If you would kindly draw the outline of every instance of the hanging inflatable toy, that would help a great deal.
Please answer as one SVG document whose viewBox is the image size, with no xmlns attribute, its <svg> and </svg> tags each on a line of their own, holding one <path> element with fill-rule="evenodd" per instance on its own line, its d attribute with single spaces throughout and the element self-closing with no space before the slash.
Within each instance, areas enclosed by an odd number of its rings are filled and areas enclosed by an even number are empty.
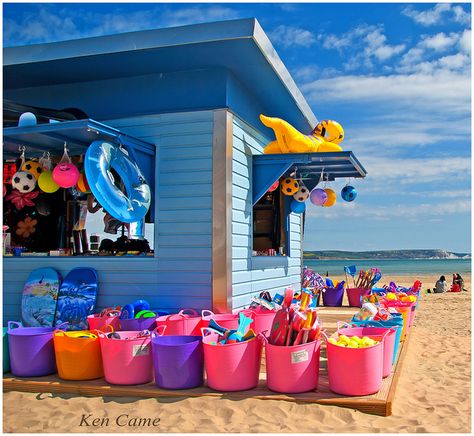
<svg viewBox="0 0 474 436">
<path fill-rule="evenodd" d="M 67 151 L 67 146 L 64 142 L 64 152 L 62 157 L 60 161 L 56 166 L 53 171 L 52 175 L 54 182 L 58 185 L 63 188 L 70 188 L 77 184 L 80 174 L 78 168 L 72 163 Z"/>
<path fill-rule="evenodd" d="M 290 208 L 292 212 L 299 214 L 301 214 L 305 212 L 306 208 L 306 206 L 304 202 L 296 201 L 298 200 L 293 199 L 290 204 Z"/>
<path fill-rule="evenodd" d="M 336 202 L 336 194 L 333 189 L 327 188 L 323 190 L 326 192 L 327 196 L 327 198 L 323 205 L 325 207 L 329 207 L 333 206 Z"/>
<path fill-rule="evenodd" d="M 84 164 L 86 177 L 92 192 L 99 202 L 108 213 L 121 222 L 131 223 L 141 221 L 149 210 L 151 203 L 151 190 L 135 160 L 130 156 L 128 151 L 121 145 L 104 141 L 94 141 L 89 147 L 87 151 Z M 119 175 L 124 186 L 124 192 L 115 184 L 112 169 Z"/>
<path fill-rule="evenodd" d="M 284 195 L 291 196 L 295 194 L 298 190 L 299 188 L 299 184 L 294 178 L 290 177 L 283 179 L 281 183 L 281 191 Z"/>
<path fill-rule="evenodd" d="M 52 174 L 52 163 L 49 152 L 43 154 L 43 156 L 39 162 L 42 168 L 42 172 L 38 179 L 38 185 L 41 190 L 46 193 L 53 193 L 57 191 L 60 187 L 53 179 Z"/>
<path fill-rule="evenodd" d="M 341 196 L 345 201 L 350 202 L 354 201 L 357 196 L 357 191 L 353 186 L 347 185 L 341 191 Z"/>
<path fill-rule="evenodd" d="M 336 152 L 343 150 L 337 143 L 328 141 L 325 137 L 316 135 L 314 132 L 309 135 L 304 135 L 287 122 L 279 118 L 268 117 L 261 114 L 260 119 L 264 125 L 274 130 L 276 140 L 271 142 L 265 147 L 264 152 L 266 154 L 296 153 L 323 152 Z"/>
<path fill-rule="evenodd" d="M 21 170 L 24 171 L 30 172 L 35 178 L 37 180 L 43 171 L 40 163 L 35 161 L 29 160 L 22 165 Z"/>
<path fill-rule="evenodd" d="M 323 120 L 316 126 L 312 133 L 312 134 L 325 139 L 325 141 L 333 143 L 338 144 L 343 141 L 344 137 L 344 131 L 341 125 L 337 122 L 333 120 Z"/>
<path fill-rule="evenodd" d="M 323 206 L 327 199 L 327 194 L 325 190 L 324 189 L 316 188 L 311 191 L 310 195 L 310 199 L 311 203 L 317 206 Z"/>
<path fill-rule="evenodd" d="M 76 186 L 80 193 L 90 193 L 90 188 L 88 184 L 86 176 L 84 172 L 81 172 L 79 179 Z"/>
<path fill-rule="evenodd" d="M 301 182 L 300 181 L 298 190 L 293 196 L 294 200 L 296 200 L 298 202 L 305 202 L 308 198 L 310 194 L 310 193 L 307 187 Z"/>
<path fill-rule="evenodd" d="M 275 191 L 278 187 L 280 183 L 278 179 L 277 181 L 275 181 L 268 190 L 267 192 L 271 192 Z"/>
<path fill-rule="evenodd" d="M 36 186 L 36 180 L 33 174 L 29 172 L 25 171 L 18 171 L 13 175 L 12 180 L 12 187 L 22 193 L 28 193 L 34 190 Z"/>
</svg>

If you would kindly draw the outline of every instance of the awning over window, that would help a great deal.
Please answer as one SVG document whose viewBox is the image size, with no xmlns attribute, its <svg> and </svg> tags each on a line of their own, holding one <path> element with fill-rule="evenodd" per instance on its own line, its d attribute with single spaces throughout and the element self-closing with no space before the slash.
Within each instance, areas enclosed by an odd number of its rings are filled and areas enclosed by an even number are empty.
<svg viewBox="0 0 474 436">
<path fill-rule="evenodd" d="M 289 176 L 296 168 L 298 177 L 301 177 L 308 189 L 312 190 L 320 181 L 321 172 L 323 171 L 325 180 L 332 181 L 338 178 L 362 178 L 366 176 L 367 172 L 351 151 L 342 151 L 344 152 L 323 153 L 268 154 L 253 155 L 253 204 L 256 204 L 274 182 L 283 176 Z"/>
</svg>

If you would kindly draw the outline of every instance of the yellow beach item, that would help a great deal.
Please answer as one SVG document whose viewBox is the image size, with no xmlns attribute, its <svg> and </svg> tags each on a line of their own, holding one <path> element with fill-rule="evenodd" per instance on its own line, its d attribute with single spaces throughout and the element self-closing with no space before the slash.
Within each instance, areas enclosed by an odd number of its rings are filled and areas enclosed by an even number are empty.
<svg viewBox="0 0 474 436">
<path fill-rule="evenodd" d="M 315 134 L 305 135 L 300 132 L 289 123 L 279 118 L 267 117 L 261 113 L 260 119 L 264 125 L 274 130 L 276 140 L 271 142 L 265 147 L 264 152 L 266 154 L 299 153 L 318 152 L 333 152 L 342 151 L 342 149 L 337 143 L 329 142 L 323 137 L 314 135 Z"/>
<path fill-rule="evenodd" d="M 313 131 L 312 134 L 322 138 L 326 141 L 338 144 L 343 141 L 344 137 L 344 131 L 341 125 L 337 121 L 331 120 L 324 120 L 319 123 Z"/>
<path fill-rule="evenodd" d="M 324 189 L 327 195 L 327 199 L 323 205 L 325 207 L 329 207 L 333 206 L 336 202 L 336 194 L 332 189 L 328 188 Z"/>
</svg>

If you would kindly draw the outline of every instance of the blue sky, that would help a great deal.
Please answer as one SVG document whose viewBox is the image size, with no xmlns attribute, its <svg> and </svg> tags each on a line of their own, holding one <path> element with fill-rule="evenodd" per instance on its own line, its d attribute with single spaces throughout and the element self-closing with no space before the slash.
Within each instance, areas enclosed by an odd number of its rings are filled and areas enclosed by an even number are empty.
<svg viewBox="0 0 474 436">
<path fill-rule="evenodd" d="M 462 3 L 348 4 L 301 3 L 297 4 L 170 3 L 166 4 L 91 3 L 87 4 L 4 4 L 4 46 L 20 45 L 235 18 L 256 17 L 272 41 L 277 51 L 319 119 L 336 119 L 346 129 L 342 149 L 354 151 L 369 173 L 367 179 L 352 181 L 360 194 L 354 203 L 346 203 L 339 199 L 333 208 L 318 208 L 308 204 L 304 248 L 355 250 L 424 248 L 439 248 L 455 251 L 469 252 L 471 248 L 470 216 L 471 198 L 471 5 Z M 342 179 L 331 184 L 338 194 L 347 181 Z"/>
</svg>

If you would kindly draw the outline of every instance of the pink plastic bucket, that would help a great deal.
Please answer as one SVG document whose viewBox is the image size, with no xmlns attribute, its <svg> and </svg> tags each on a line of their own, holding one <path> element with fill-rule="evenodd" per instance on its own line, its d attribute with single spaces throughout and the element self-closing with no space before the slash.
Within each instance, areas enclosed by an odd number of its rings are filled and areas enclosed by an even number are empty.
<svg viewBox="0 0 474 436">
<path fill-rule="evenodd" d="M 411 308 L 410 315 L 409 313 L 408 326 L 411 327 L 412 325 L 414 320 L 416 307 L 416 304 L 413 304 Z"/>
<path fill-rule="evenodd" d="M 121 331 L 116 333 L 120 336 L 120 339 L 115 339 L 109 338 L 103 333 L 99 333 L 103 363 L 105 380 L 110 384 L 121 385 L 137 385 L 147 383 L 153 381 L 153 363 L 151 349 L 151 336 L 127 340 L 129 338 L 137 336 L 138 331 Z"/>
<path fill-rule="evenodd" d="M 367 295 L 371 292 L 370 291 L 369 289 L 361 288 L 347 288 L 346 291 L 348 299 L 349 305 L 351 307 L 361 307 L 360 297 L 363 296 Z"/>
<path fill-rule="evenodd" d="M 305 344 L 294 346 L 276 346 L 266 342 L 265 349 L 267 380 L 267 387 L 272 391 L 284 393 L 298 393 L 311 391 L 316 389 L 318 385 L 319 375 L 320 347 L 321 342 L 319 340 Z"/>
<path fill-rule="evenodd" d="M 339 328 L 340 324 L 338 322 L 338 334 L 349 336 L 347 337 L 357 336 L 361 337 L 366 336 L 378 341 L 383 341 L 383 376 L 384 378 L 389 376 L 392 370 L 392 364 L 394 352 L 396 336 L 396 331 L 394 328 L 372 327 L 357 327 Z"/>
<path fill-rule="evenodd" d="M 253 319 L 254 321 L 250 328 L 252 328 L 256 334 L 261 333 L 267 332 L 268 335 L 271 331 L 272 324 L 276 313 L 277 312 L 269 310 L 261 309 L 246 309 L 241 311 L 247 316 Z"/>
<path fill-rule="evenodd" d="M 202 331 L 203 337 L 204 359 L 205 369 L 207 376 L 207 384 L 209 388 L 219 391 L 240 391 L 252 389 L 258 386 L 261 357 L 263 339 L 259 336 L 247 341 L 225 345 L 211 345 L 210 342 L 218 341 L 220 337 L 216 333 L 204 334 L 207 329 L 203 328 Z"/>
<path fill-rule="evenodd" d="M 322 333 L 326 340 L 327 358 L 329 386 L 330 390 L 340 395 L 353 396 L 371 395 L 379 391 L 382 385 L 383 369 L 383 341 L 369 348 L 348 348 L 342 347 L 329 343 L 326 335 L 323 331 Z"/>
<path fill-rule="evenodd" d="M 88 316 L 87 319 L 90 330 L 96 330 L 105 331 L 109 329 L 108 326 L 111 326 L 114 331 L 120 330 L 119 318 L 120 312 L 119 310 L 112 310 L 107 312 L 103 315 L 99 314 L 93 314 Z"/>
<path fill-rule="evenodd" d="M 200 329 L 202 325 L 202 320 L 200 315 L 193 309 L 183 309 L 177 314 L 161 316 L 156 319 L 157 328 L 161 326 L 166 327 L 165 334 L 167 336 L 182 336 L 189 335 L 193 336 L 197 335 L 201 335 Z M 189 314 L 185 312 L 191 312 Z"/>
<path fill-rule="evenodd" d="M 239 318 L 238 314 L 227 313 L 221 314 L 215 314 L 211 311 L 207 310 L 202 310 L 202 323 L 201 327 L 208 327 L 210 319 L 214 319 L 219 325 L 228 329 L 237 329 L 239 322 Z M 252 328 L 252 326 L 249 327 Z"/>
</svg>

